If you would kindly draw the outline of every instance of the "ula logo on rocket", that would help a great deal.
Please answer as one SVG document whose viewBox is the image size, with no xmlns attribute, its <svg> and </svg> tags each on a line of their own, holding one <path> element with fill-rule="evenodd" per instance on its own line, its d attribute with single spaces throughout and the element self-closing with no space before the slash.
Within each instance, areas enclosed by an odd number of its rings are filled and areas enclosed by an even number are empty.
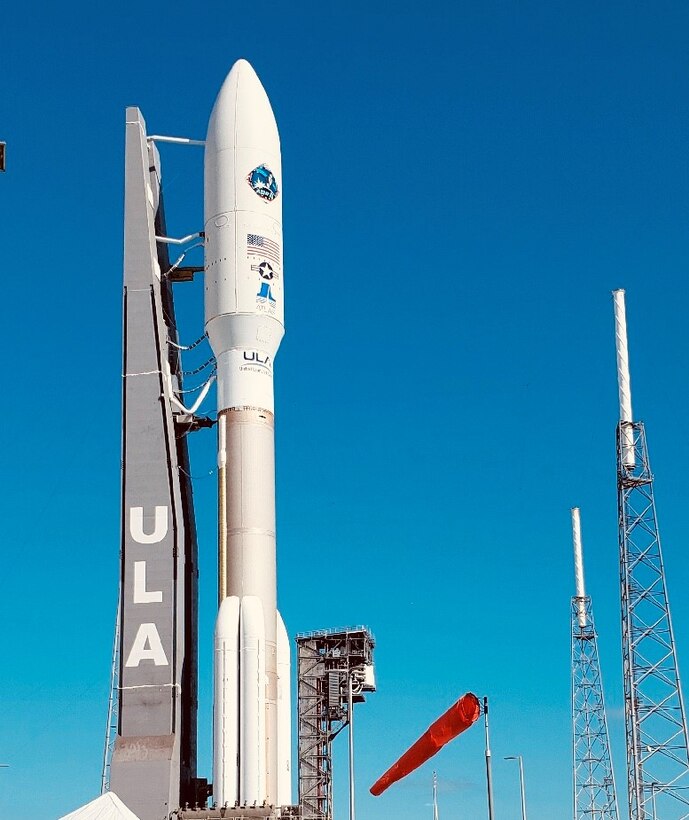
<svg viewBox="0 0 689 820">
<path fill-rule="evenodd" d="M 267 304 L 270 306 L 274 306 L 277 300 L 273 297 L 271 285 L 268 281 L 262 281 L 260 284 L 260 288 L 257 294 L 257 301 L 263 304 Z"/>
<path fill-rule="evenodd" d="M 266 354 L 262 354 L 256 351 L 245 351 L 243 353 L 243 364 L 240 365 L 240 370 L 244 370 L 256 368 L 272 373 L 272 361 L 270 356 Z"/>
<path fill-rule="evenodd" d="M 249 173 L 247 180 L 249 184 L 256 194 L 266 201 L 272 201 L 278 196 L 278 186 L 276 178 L 269 168 L 262 164 Z"/>
</svg>

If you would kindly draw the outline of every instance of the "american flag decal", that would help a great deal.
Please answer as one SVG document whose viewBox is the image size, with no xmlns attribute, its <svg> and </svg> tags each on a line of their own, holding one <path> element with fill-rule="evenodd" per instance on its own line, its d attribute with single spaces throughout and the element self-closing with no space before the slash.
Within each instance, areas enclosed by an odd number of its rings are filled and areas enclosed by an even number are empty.
<svg viewBox="0 0 689 820">
<path fill-rule="evenodd" d="M 252 234 L 247 234 L 247 255 L 253 254 L 262 256 L 273 262 L 280 268 L 280 247 L 278 243 L 263 236 Z"/>
</svg>

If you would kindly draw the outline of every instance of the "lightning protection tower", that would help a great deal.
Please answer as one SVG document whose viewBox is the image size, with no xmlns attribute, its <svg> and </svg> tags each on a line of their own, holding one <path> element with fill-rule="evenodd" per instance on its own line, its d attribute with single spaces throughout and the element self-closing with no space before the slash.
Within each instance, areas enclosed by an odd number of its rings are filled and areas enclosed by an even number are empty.
<svg viewBox="0 0 689 820">
<path fill-rule="evenodd" d="M 572 669 L 573 779 L 574 820 L 618 820 L 619 814 L 611 757 L 601 675 L 591 599 L 585 592 L 580 517 L 580 510 L 574 507 L 571 511 L 573 539 L 576 593 L 572 600 L 572 640 L 571 647 Z"/>
<path fill-rule="evenodd" d="M 624 290 L 613 292 L 614 305 L 620 416 L 617 432 L 617 474 L 623 661 L 628 787 L 631 820 L 686 820 L 689 816 L 689 740 L 675 647 L 654 498 L 653 476 L 650 468 L 644 423 L 633 421 L 629 369 Z"/>
</svg>

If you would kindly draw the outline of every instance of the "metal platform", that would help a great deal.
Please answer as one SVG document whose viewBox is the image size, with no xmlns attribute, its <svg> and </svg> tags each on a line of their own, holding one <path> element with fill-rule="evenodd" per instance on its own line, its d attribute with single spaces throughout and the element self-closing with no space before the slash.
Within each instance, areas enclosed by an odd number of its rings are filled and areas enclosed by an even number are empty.
<svg viewBox="0 0 689 820">
<path fill-rule="evenodd" d="M 227 807 L 201 808 L 190 808 L 180 809 L 171 817 L 177 820 L 286 820 L 290 818 L 294 820 L 301 817 L 299 807 L 294 806 L 280 808 L 264 807 L 253 808 Z"/>
</svg>

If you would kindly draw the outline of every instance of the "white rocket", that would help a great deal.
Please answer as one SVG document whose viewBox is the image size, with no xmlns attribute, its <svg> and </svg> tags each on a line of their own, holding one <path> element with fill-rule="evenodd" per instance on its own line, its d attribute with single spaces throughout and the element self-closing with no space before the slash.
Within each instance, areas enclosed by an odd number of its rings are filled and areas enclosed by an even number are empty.
<svg viewBox="0 0 689 820">
<path fill-rule="evenodd" d="M 284 332 L 281 157 L 278 131 L 268 97 L 250 64 L 242 59 L 233 66 L 218 95 L 210 119 L 205 147 L 204 218 L 205 244 L 205 326 L 217 363 L 218 427 L 219 602 L 214 649 L 214 801 L 219 805 L 291 805 L 290 665 L 288 636 L 277 608 L 276 567 L 273 363 Z"/>
</svg>

